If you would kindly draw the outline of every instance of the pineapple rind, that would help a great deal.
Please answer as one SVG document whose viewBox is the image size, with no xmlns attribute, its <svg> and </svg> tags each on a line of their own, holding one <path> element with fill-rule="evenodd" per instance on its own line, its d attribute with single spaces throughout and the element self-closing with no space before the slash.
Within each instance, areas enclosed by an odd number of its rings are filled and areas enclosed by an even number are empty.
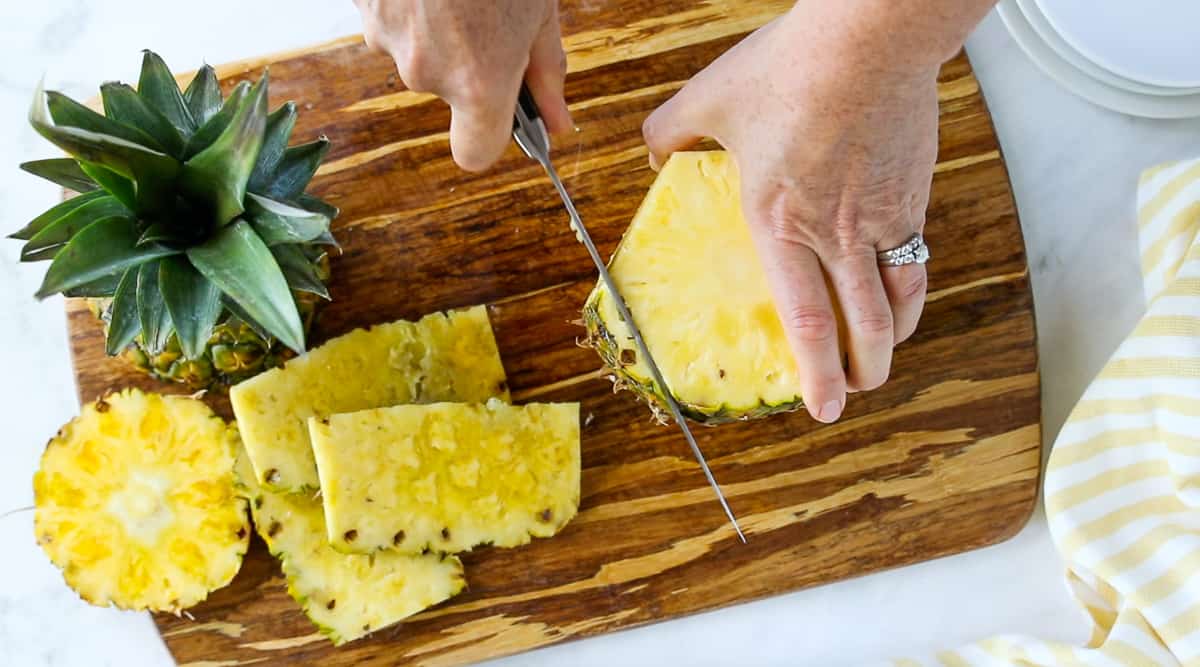
<svg viewBox="0 0 1200 667">
<path fill-rule="evenodd" d="M 239 570 L 250 539 L 245 500 L 236 492 L 233 471 L 237 443 L 235 432 L 198 399 L 147 394 L 129 388 L 88 405 L 49 442 L 34 478 L 35 532 L 39 544 L 62 573 L 67 584 L 90 604 L 128 609 L 179 612 L 204 600 L 208 593 L 229 583 Z"/>
<path fill-rule="evenodd" d="M 573 403 L 512 406 L 493 399 L 485 405 L 453 403 L 396 406 L 308 420 L 319 470 L 330 544 L 340 550 L 361 554 L 387 548 L 406 553 L 464 551 L 482 543 L 508 548 L 528 543 L 532 537 L 552 537 L 577 514 L 580 490 L 579 404 Z"/>
<path fill-rule="evenodd" d="M 612 257 L 609 268 L 686 418 L 710 425 L 755 418 L 802 408 L 799 376 L 740 208 L 740 182 L 733 158 L 723 151 L 675 153 L 664 165 Z M 650 370 L 638 356 L 628 326 L 621 320 L 608 290 L 598 282 L 582 310 L 589 341 L 614 376 L 618 388 L 627 388 L 647 402 L 660 421 L 669 412 L 663 392 L 652 380 Z"/>
<path fill-rule="evenodd" d="M 244 450 L 238 459 L 238 475 L 242 492 L 250 501 L 256 530 L 281 564 L 289 595 L 299 603 L 304 613 L 334 645 L 340 645 L 392 625 L 422 610 L 457 595 L 466 586 L 463 566 L 457 557 L 437 554 L 411 555 L 392 553 L 353 555 L 337 552 L 327 544 L 322 502 L 308 494 L 278 494 L 262 488 L 256 482 Z"/>
<path fill-rule="evenodd" d="M 268 371 L 231 388 L 230 400 L 259 483 L 274 491 L 296 492 L 318 488 L 319 482 L 305 423 L 307 418 L 398 404 L 459 400 L 478 403 L 493 397 L 508 399 L 507 382 L 485 306 L 476 306 L 468 309 L 428 315 L 417 322 L 400 321 L 352 331 L 286 363 L 283 368 Z"/>
</svg>

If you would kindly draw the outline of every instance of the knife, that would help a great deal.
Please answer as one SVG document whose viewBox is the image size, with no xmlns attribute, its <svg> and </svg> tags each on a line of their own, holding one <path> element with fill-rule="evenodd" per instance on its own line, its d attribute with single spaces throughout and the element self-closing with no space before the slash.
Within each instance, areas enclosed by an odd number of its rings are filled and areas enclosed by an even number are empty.
<svg viewBox="0 0 1200 667">
<path fill-rule="evenodd" d="M 628 325 L 641 359 L 645 361 L 654 381 L 660 388 L 673 418 L 680 428 L 721 506 L 741 541 L 745 543 L 746 539 L 686 421 L 676 400 L 649 350 L 635 322 L 581 219 L 550 158 L 549 136 L 535 102 L 528 88 L 522 84 L 514 117 L 513 135 L 517 144 L 528 157 L 538 162 L 545 170 L 558 193 L 570 217 L 570 224 L 578 239 L 586 248 L 599 273 L 601 280 L 612 296 L 620 316 Z"/>
</svg>

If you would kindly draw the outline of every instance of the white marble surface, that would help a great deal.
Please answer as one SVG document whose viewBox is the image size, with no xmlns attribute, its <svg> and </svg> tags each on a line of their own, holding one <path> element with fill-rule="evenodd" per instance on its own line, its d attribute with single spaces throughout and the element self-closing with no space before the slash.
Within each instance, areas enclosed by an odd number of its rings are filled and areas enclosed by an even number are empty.
<svg viewBox="0 0 1200 667">
<path fill-rule="evenodd" d="M 968 46 L 994 115 L 1016 193 L 1032 266 L 1043 379 L 1045 438 L 1049 445 L 1084 386 L 1136 320 L 1141 308 L 1133 216 L 1136 176 L 1142 168 L 1167 159 L 1200 154 L 1200 121 L 1166 122 L 1131 119 L 1093 107 L 1058 88 L 1022 55 L 994 15 L 988 18 Z M 1015 539 L 988 549 L 684 619 L 538 651 L 494 663 L 498 665 L 643 665 L 670 664 L 839 665 L 936 650 L 999 633 L 1032 633 L 1046 638 L 1079 641 L 1085 627 L 1061 580 L 1061 566 L 1040 511 Z M 56 189 L 17 172 L 17 162 L 51 154 L 24 121 L 31 90 L 44 72 L 48 84 L 77 96 L 90 95 L 103 78 L 135 79 L 139 48 L 152 47 L 181 68 L 205 59 L 216 62 L 293 47 L 358 30 L 351 2 L 320 0 L 210 0 L 202 5 L 165 0 L 105 0 L 103 10 L 83 0 L 0 3 L 0 127 L 0 208 L 6 233 L 18 227 L 54 201 Z M 30 512 L 0 518 L 0 665 L 170 665 L 170 659 L 147 616 L 88 607 L 70 592 L 33 542 Z M 42 268 L 17 265 L 18 244 L 0 242 L 0 369 L 0 417 L 5 433 L 0 450 L 0 511 L 32 504 L 30 479 L 46 437 L 75 412 L 61 300 L 33 301 Z"/>
</svg>

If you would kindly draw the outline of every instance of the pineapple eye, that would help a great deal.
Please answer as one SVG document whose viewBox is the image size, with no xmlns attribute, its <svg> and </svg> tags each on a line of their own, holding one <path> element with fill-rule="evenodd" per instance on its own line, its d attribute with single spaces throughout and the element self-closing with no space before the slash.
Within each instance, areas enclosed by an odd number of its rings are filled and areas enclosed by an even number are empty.
<svg viewBox="0 0 1200 667">
<path fill-rule="evenodd" d="M 393 545 L 398 546 L 402 543 L 405 537 L 404 531 L 398 531 L 395 535 L 393 539 Z"/>
<path fill-rule="evenodd" d="M 636 352 L 632 349 L 622 349 L 620 353 L 620 363 L 623 365 L 631 365 L 635 364 L 637 359 Z"/>
<path fill-rule="evenodd" d="M 329 610 L 334 610 L 336 605 L 336 599 L 332 599 L 327 603 L 326 608 Z"/>
<path fill-rule="evenodd" d="M 353 529 L 345 532 L 343 536 L 346 542 L 353 542 L 357 537 L 357 531 Z"/>
<path fill-rule="evenodd" d="M 281 524 L 276 521 L 271 523 L 268 529 L 268 537 L 274 538 L 281 530 Z"/>
</svg>

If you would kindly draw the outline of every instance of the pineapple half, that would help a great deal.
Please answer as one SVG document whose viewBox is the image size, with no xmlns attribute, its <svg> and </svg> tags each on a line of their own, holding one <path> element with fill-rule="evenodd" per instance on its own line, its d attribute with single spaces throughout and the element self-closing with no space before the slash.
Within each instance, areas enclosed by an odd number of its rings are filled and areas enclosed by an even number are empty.
<svg viewBox="0 0 1200 667">
<path fill-rule="evenodd" d="M 392 548 L 404 553 L 464 551 L 483 543 L 507 548 L 528 543 L 532 537 L 552 537 L 576 514 L 580 497 L 580 444 L 579 405 L 575 403 L 512 406 L 494 398 L 485 405 L 453 403 L 396 406 L 308 420 L 319 472 L 329 543 L 339 550 L 359 553 Z"/>
<path fill-rule="evenodd" d="M 741 210 L 738 172 L 733 158 L 723 151 L 675 153 L 662 168 L 624 236 L 608 268 L 685 416 L 706 425 L 755 418 L 802 407 L 799 375 Z M 583 315 L 589 341 L 615 376 L 618 386 L 628 388 L 647 401 L 658 416 L 668 411 L 661 387 L 656 386 L 645 363 L 639 358 L 627 325 L 620 319 L 611 294 L 599 283 L 585 304 Z"/>
<path fill-rule="evenodd" d="M 250 459 L 259 483 L 272 490 L 294 492 L 318 487 L 319 482 L 305 422 L 309 417 L 324 417 L 338 413 L 406 403 L 424 403 L 447 400 L 480 402 L 492 397 L 508 398 L 508 385 L 485 307 L 477 306 L 468 309 L 428 315 L 417 322 L 400 321 L 352 331 L 276 368 L 231 388 L 230 399 Z"/>
<path fill-rule="evenodd" d="M 279 559 L 289 593 L 300 605 L 304 612 L 336 646 L 397 623 L 407 617 L 456 595 L 466 586 L 463 568 L 458 558 L 442 554 L 408 555 L 393 553 L 362 555 L 340 553 L 327 544 L 325 522 L 321 501 L 308 494 L 277 494 L 260 488 L 243 449 L 239 457 L 237 469 L 242 491 L 250 501 L 256 530 L 266 543 L 271 553 Z"/>
<path fill-rule="evenodd" d="M 297 114 L 291 101 L 267 113 L 268 81 L 265 73 L 255 86 L 242 81 L 224 100 L 213 68 L 204 66 L 182 93 L 165 63 L 156 54 L 146 51 L 137 88 L 113 81 L 100 86 L 104 115 L 57 92 L 38 89 L 28 118 L 37 132 L 71 156 L 24 163 L 22 169 L 80 194 L 44 212 L 10 237 L 25 241 L 20 260 L 28 262 L 52 260 L 37 295 L 41 299 L 57 293 L 90 299 L 105 328 L 107 354 L 122 355 L 158 379 L 183 383 L 193 388 L 218 388 L 235 383 L 304 350 L 304 340 L 320 301 L 329 298 L 327 249 L 336 245 L 329 228 L 337 209 L 304 192 L 328 147 L 327 139 L 287 147 Z"/>
<path fill-rule="evenodd" d="M 199 400 L 126 390 L 105 397 L 83 408 L 82 414 L 66 425 L 48 444 L 34 479 L 36 539 L 73 589 L 88 603 L 125 609 L 179 612 L 205 599 L 209 592 L 228 584 L 237 573 L 248 546 L 249 530 L 245 501 L 235 490 L 234 468 L 237 442 L 236 433 Z"/>
</svg>

